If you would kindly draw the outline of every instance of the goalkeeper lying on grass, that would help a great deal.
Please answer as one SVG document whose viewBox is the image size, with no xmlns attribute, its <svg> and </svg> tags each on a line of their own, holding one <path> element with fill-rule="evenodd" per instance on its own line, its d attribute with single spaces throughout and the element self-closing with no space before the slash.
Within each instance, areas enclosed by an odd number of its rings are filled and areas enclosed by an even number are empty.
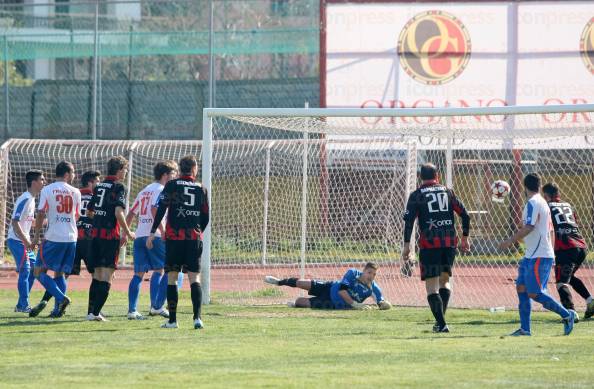
<svg viewBox="0 0 594 389">
<path fill-rule="evenodd" d="M 391 308 L 391 304 L 383 298 L 380 288 L 374 280 L 378 267 L 375 263 L 370 262 L 365 265 L 363 271 L 350 269 L 346 272 L 341 281 L 331 281 L 327 282 L 305 279 L 291 278 L 281 279 L 271 276 L 266 276 L 264 282 L 279 286 L 288 286 L 307 290 L 309 295 L 315 297 L 300 297 L 296 299 L 294 306 L 302 308 L 327 309 L 356 309 L 360 310 L 371 309 L 371 305 L 362 303 L 373 294 L 379 309 L 384 310 Z"/>
</svg>

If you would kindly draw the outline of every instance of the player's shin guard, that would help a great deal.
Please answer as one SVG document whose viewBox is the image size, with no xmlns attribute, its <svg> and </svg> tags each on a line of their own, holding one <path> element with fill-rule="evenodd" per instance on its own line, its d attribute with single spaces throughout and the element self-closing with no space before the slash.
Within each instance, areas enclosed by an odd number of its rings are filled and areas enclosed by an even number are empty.
<svg viewBox="0 0 594 389">
<path fill-rule="evenodd" d="M 178 299 L 178 290 L 177 285 L 167 285 L 167 299 L 169 314 L 169 323 L 174 323 L 177 321 L 176 318 Z"/>
<path fill-rule="evenodd" d="M 155 309 L 161 308 L 156 306 L 156 302 L 159 294 L 159 287 L 161 280 L 164 276 L 162 274 L 157 272 L 153 272 L 150 279 L 150 299 L 151 307 Z"/>
<path fill-rule="evenodd" d="M 34 273 L 33 269 L 31 269 L 29 274 L 28 281 L 28 288 L 29 294 L 33 286 L 35 279 Z"/>
<path fill-rule="evenodd" d="M 523 293 L 518 292 L 519 305 L 518 306 L 520 318 L 521 329 L 529 333 L 531 332 L 531 313 L 532 305 L 531 300 L 526 292 L 521 292 Z"/>
<path fill-rule="evenodd" d="M 94 307 L 96 303 L 97 295 L 97 280 L 93 278 L 91 284 L 90 283 L 88 302 L 88 310 L 87 314 L 93 313 L 94 311 Z"/>
<path fill-rule="evenodd" d="M 446 324 L 443 311 L 443 303 L 441 298 L 438 293 L 434 293 L 427 296 L 428 303 L 431 310 L 436 321 L 439 326 L 439 328 L 443 328 Z"/>
<path fill-rule="evenodd" d="M 162 277 L 159 284 L 157 296 L 155 300 L 155 305 L 152 307 L 157 310 L 158 310 L 162 308 L 167 298 L 168 284 L 168 277 L 166 273 L 165 273 Z"/>
<path fill-rule="evenodd" d="M 94 307 L 92 312 L 95 316 L 99 315 L 108 297 L 111 284 L 105 281 L 96 281 L 97 286 L 96 297 Z"/>
<path fill-rule="evenodd" d="M 582 298 L 587 299 L 590 297 L 590 293 L 587 288 L 581 280 L 574 275 L 570 280 L 570 284 L 572 287 Z"/>
<path fill-rule="evenodd" d="M 41 301 L 49 302 L 49 301 L 52 297 L 52 295 L 47 291 L 45 291 L 43 296 L 42 297 Z"/>
<path fill-rule="evenodd" d="M 536 301 L 543 305 L 544 308 L 551 311 L 556 313 L 563 318 L 567 318 L 570 314 L 560 303 L 555 300 L 549 295 L 545 293 L 538 293 L 534 299 Z"/>
<path fill-rule="evenodd" d="M 38 277 L 39 282 L 43 285 L 46 290 L 59 302 L 63 300 L 65 296 L 57 286 L 55 281 L 45 273 L 41 273 Z"/>
<path fill-rule="evenodd" d="M 55 282 L 58 287 L 63 294 L 66 295 L 67 287 L 67 282 L 66 278 L 62 275 L 63 276 L 55 277 L 54 280 Z M 55 299 L 55 305 L 54 310 L 56 313 L 59 309 L 59 303 Z"/>
<path fill-rule="evenodd" d="M 191 291 L 191 297 L 193 308 L 193 319 L 195 320 L 201 318 L 202 293 L 201 285 L 199 282 L 195 282 L 190 285 Z"/>
<path fill-rule="evenodd" d="M 142 278 L 135 274 L 132 278 L 129 284 L 128 297 L 129 303 L 129 307 L 128 311 L 129 313 L 137 311 L 137 305 L 140 292 L 140 287 L 142 280 Z"/>
<path fill-rule="evenodd" d="M 559 287 L 558 286 L 558 291 L 560 299 L 562 305 L 567 309 L 575 310 L 575 307 L 572 299 L 572 295 L 570 291 L 568 285 L 564 284 Z"/>
<path fill-rule="evenodd" d="M 451 294 L 451 290 L 447 288 L 440 288 L 439 290 L 439 294 L 442 300 L 443 308 L 443 314 L 445 315 L 448 305 Z"/>
<path fill-rule="evenodd" d="M 31 272 L 30 269 L 23 268 L 19 271 L 18 276 L 17 288 L 18 290 L 19 296 L 17 304 L 17 307 L 25 309 L 29 306 L 29 290 L 30 292 L 29 280 Z"/>
<path fill-rule="evenodd" d="M 285 286 L 296 287 L 296 285 L 298 278 L 286 278 L 288 279 L 283 279 L 278 282 L 278 285 L 281 286 Z"/>
</svg>

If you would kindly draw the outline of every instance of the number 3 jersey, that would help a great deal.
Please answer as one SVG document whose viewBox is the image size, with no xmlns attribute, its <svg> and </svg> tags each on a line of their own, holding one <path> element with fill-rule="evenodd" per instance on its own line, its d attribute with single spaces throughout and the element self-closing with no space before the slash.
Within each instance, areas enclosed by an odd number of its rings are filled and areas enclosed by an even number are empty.
<svg viewBox="0 0 594 389">
<path fill-rule="evenodd" d="M 418 218 L 419 238 L 419 249 L 426 249 L 449 248 L 457 246 L 455 223 L 455 213 L 461 217 L 463 235 L 468 237 L 470 225 L 470 218 L 462 202 L 458 200 L 453 191 L 435 181 L 430 181 L 420 187 L 411 194 L 408 200 L 404 217 L 405 224 L 404 239 L 405 243 L 410 242 L 415 219 Z"/>
<path fill-rule="evenodd" d="M 157 204 L 157 213 L 150 230 L 154 234 L 167 211 L 166 236 L 166 240 L 194 240 L 199 238 L 200 231 L 204 231 L 209 221 L 209 209 L 207 193 L 200 183 L 194 182 L 194 178 L 190 176 L 180 176 L 179 178 L 169 181 L 165 186 L 159 197 Z"/>
<path fill-rule="evenodd" d="M 548 203 L 551 213 L 552 220 L 555 233 L 554 251 L 566 250 L 574 248 L 586 248 L 586 244 L 585 240 L 581 234 L 577 222 L 576 215 L 572 207 L 569 203 L 561 201 L 561 199 L 557 197 Z"/>
<path fill-rule="evenodd" d="M 78 237 L 77 224 L 77 219 L 80 215 L 81 199 L 81 194 L 78 189 L 62 181 L 57 181 L 44 187 L 40 194 L 39 205 L 38 209 L 45 212 L 48 220 L 48 226 L 44 236 L 46 240 L 54 242 L 76 242 Z"/>
<path fill-rule="evenodd" d="M 108 240 L 120 240 L 120 228 L 115 215 L 116 208 L 120 207 L 125 210 L 126 190 L 124 186 L 118 180 L 116 176 L 106 176 L 105 179 L 94 188 L 93 196 L 86 210 L 93 212 L 93 219 L 92 238 Z"/>
</svg>

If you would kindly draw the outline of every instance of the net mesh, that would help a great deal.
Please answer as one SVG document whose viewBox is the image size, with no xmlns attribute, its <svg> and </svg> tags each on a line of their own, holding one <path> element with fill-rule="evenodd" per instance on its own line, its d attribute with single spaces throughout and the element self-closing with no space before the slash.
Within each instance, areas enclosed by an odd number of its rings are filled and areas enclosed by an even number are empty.
<svg viewBox="0 0 594 389">
<path fill-rule="evenodd" d="M 211 296 L 214 302 L 241 304 L 284 303 L 300 295 L 298 290 L 272 287 L 262 282 L 265 275 L 303 277 L 324 280 L 339 279 L 349 267 L 361 268 L 367 260 L 380 264 L 377 280 L 388 300 L 401 305 L 426 305 L 424 286 L 418 279 L 418 267 L 414 267 L 412 277 L 403 276 L 399 262 L 403 229 L 402 214 L 408 194 L 418 185 L 416 173 L 419 165 L 428 161 L 436 164 L 444 181 L 450 181 L 471 214 L 473 247 L 470 253 L 458 255 L 454 272 L 452 305 L 459 307 L 515 306 L 516 263 L 522 255 L 522 245 L 504 253 L 496 249 L 497 243 L 512 233 L 520 223 L 524 200 L 521 181 L 527 172 L 538 172 L 545 180 L 559 183 L 563 198 L 572 203 L 579 218 L 581 230 L 589 245 L 593 244 L 594 192 L 594 151 L 589 114 L 576 114 L 581 123 L 571 122 L 575 114 L 566 114 L 562 122 L 544 121 L 542 115 L 514 115 L 512 127 L 507 118 L 492 117 L 507 122 L 490 129 L 485 118 L 466 118 L 466 125 L 444 118 L 434 125 L 426 118 L 399 118 L 380 117 L 373 130 L 369 131 L 370 118 L 311 118 L 217 117 L 212 120 L 213 146 L 211 204 L 212 215 Z M 188 153 L 202 159 L 202 141 L 61 141 L 13 140 L 3 146 L 0 178 L 4 239 L 15 199 L 25 190 L 24 173 L 30 168 L 41 168 L 52 181 L 55 165 L 61 160 L 72 160 L 79 175 L 86 169 L 104 170 L 109 157 L 120 154 L 130 159 L 130 201 L 151 181 L 153 164 L 162 159 L 178 159 Z M 497 179 L 508 181 L 512 193 L 501 203 L 492 202 L 490 186 Z M 594 269 L 587 261 L 579 274 L 588 287 L 594 287 Z M 132 263 L 131 248 L 125 263 Z M 576 297 L 577 307 L 584 303 Z"/>
</svg>

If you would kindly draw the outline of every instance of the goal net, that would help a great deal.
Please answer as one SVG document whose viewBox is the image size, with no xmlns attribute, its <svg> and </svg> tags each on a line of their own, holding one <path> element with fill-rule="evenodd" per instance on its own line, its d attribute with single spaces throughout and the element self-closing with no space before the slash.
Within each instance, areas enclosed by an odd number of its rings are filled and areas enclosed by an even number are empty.
<svg viewBox="0 0 594 389">
<path fill-rule="evenodd" d="M 517 260 L 522 257 L 522 245 L 501 253 L 496 244 L 514 231 L 520 223 L 523 204 L 522 177 L 529 172 L 539 172 L 545 181 L 556 181 L 561 188 L 563 198 L 574 204 L 586 242 L 593 243 L 594 157 L 593 106 L 550 106 L 465 109 L 366 110 L 317 109 L 277 110 L 214 109 L 205 111 L 204 141 L 132 141 L 10 140 L 1 147 L 0 182 L 1 252 L 10 257 L 4 244 L 14 200 L 26 189 L 24 174 L 30 168 L 42 169 L 51 182 L 56 164 L 63 159 L 73 161 L 78 175 L 91 168 L 105 172 L 106 161 L 113 155 L 123 155 L 131 161 L 127 182 L 129 202 L 152 180 L 152 167 L 158 160 L 175 159 L 192 153 L 202 162 L 202 177 L 211 197 L 211 225 L 205 233 L 202 280 L 207 298 L 214 302 L 233 304 L 271 304 L 287 302 L 302 294 L 296 289 L 272 287 L 262 282 L 265 275 L 304 277 L 325 280 L 339 279 L 350 267 L 361 268 L 368 260 L 380 264 L 377 280 L 388 300 L 401 305 L 426 306 L 425 290 L 416 265 L 410 278 L 402 275 L 400 262 L 403 228 L 402 215 L 408 194 L 418 186 L 417 171 L 421 163 L 432 162 L 439 168 L 441 180 L 453 188 L 471 214 L 472 252 L 458 255 L 454 272 L 452 305 L 458 307 L 516 307 L 514 284 Z M 511 194 L 501 204 L 491 201 L 490 183 L 499 179 L 511 184 Z M 579 273 L 587 286 L 594 289 L 594 270 L 588 261 Z M 131 244 L 121 262 L 132 264 Z"/>
<path fill-rule="evenodd" d="M 452 305 L 458 307 L 517 307 L 514 283 L 518 261 L 523 255 L 523 245 L 501 252 L 496 245 L 520 227 L 524 198 L 521 179 L 529 172 L 539 172 L 545 182 L 554 181 L 560 185 L 564 199 L 572 203 L 581 220 L 581 229 L 590 245 L 593 239 L 594 153 L 593 105 L 587 106 L 468 108 L 379 110 L 373 109 L 214 109 L 205 111 L 203 179 L 212 190 L 213 223 L 206 240 L 210 245 L 213 271 L 218 266 L 226 268 L 212 276 L 213 299 L 235 302 L 263 303 L 288 301 L 301 294 L 295 289 L 267 287 L 261 280 L 268 274 L 283 277 L 296 276 L 326 280 L 340 279 L 349 267 L 362 268 L 368 260 L 380 265 L 377 280 L 389 301 L 404 305 L 426 305 L 425 289 L 416 266 L 411 277 L 403 276 L 400 259 L 403 236 L 402 216 L 408 194 L 418 186 L 417 169 L 422 163 L 433 162 L 439 169 L 442 182 L 453 188 L 471 215 L 472 252 L 458 255 L 454 272 Z M 511 184 L 511 194 L 501 203 L 492 201 L 490 186 L 496 180 L 505 180 Z M 594 287 L 594 273 L 591 265 L 585 264 L 580 276 L 588 286 Z M 223 147 L 227 139 L 235 139 L 234 144 Z"/>
</svg>

